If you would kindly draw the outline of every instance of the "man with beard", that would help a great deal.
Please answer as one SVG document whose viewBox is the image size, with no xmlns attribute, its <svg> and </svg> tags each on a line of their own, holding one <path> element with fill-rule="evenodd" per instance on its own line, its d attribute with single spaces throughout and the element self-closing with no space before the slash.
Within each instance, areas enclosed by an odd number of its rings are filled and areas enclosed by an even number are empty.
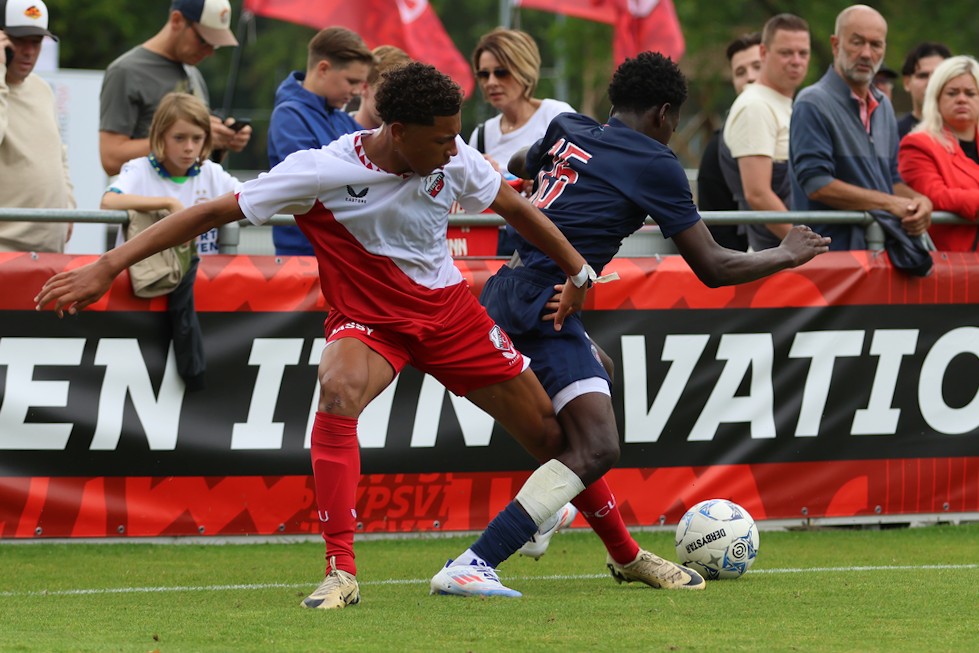
<svg viewBox="0 0 979 653">
<path fill-rule="evenodd" d="M 793 174 L 792 209 L 800 211 L 837 210 L 861 211 L 882 210 L 897 216 L 905 232 L 912 238 L 923 234 L 931 223 L 932 204 L 928 198 L 914 191 L 903 182 L 897 170 L 898 143 L 896 118 L 890 101 L 873 86 L 873 78 L 882 65 L 886 47 L 887 23 L 879 12 L 867 5 L 853 5 L 843 10 L 837 17 L 834 33 L 830 38 L 835 63 L 818 82 L 799 93 L 794 106 L 790 129 L 790 157 Z M 867 249 L 862 225 L 814 225 L 814 230 L 832 238 L 831 250 Z"/>
</svg>

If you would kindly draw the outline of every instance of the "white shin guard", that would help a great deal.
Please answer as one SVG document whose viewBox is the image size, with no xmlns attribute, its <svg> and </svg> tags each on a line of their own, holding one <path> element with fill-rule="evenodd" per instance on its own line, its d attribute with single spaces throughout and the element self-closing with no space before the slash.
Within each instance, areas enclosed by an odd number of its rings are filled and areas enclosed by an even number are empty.
<svg viewBox="0 0 979 653">
<path fill-rule="evenodd" d="M 584 490 L 584 485 L 578 476 L 560 461 L 551 459 L 539 467 L 528 479 L 519 491 L 515 499 L 523 507 L 538 526 L 550 517 Z"/>
</svg>

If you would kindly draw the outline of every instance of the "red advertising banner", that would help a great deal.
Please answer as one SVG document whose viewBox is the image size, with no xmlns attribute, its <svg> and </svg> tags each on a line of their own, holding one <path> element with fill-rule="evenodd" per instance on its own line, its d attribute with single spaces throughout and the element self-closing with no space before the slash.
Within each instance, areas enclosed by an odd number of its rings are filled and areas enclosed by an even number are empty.
<svg viewBox="0 0 979 653">
<path fill-rule="evenodd" d="M 884 254 L 849 252 L 825 254 L 803 267 L 743 286 L 708 290 L 677 256 L 616 259 L 609 266 L 622 280 L 594 288 L 585 317 L 587 329 L 617 365 L 613 399 L 621 440 L 621 464 L 608 477 L 630 525 L 674 524 L 687 507 L 705 498 L 726 497 L 743 504 L 758 520 L 979 512 L 979 336 L 974 307 L 979 295 L 979 257 L 975 254 L 935 254 L 935 272 L 922 280 L 893 271 Z M 88 262 L 92 257 L 0 253 L 0 473 L 0 538 L 317 533 L 308 445 L 325 311 L 313 259 L 235 256 L 205 256 L 197 277 L 197 299 L 208 361 L 205 390 L 187 394 L 175 371 L 163 299 L 135 299 L 123 274 L 100 302 L 78 315 L 59 320 L 52 312 L 35 312 L 32 297 L 50 274 Z M 487 415 L 410 368 L 362 416 L 359 427 L 363 472 L 357 505 L 361 532 L 479 530 L 513 495 L 536 464 Z M 456 261 L 476 293 L 502 261 L 475 258 Z"/>
<path fill-rule="evenodd" d="M 704 498 L 728 498 L 745 507 L 756 520 L 802 520 L 813 517 L 875 518 L 882 515 L 953 514 L 979 511 L 979 457 L 919 459 L 615 469 L 607 476 L 626 522 L 632 526 L 676 524 L 688 508 Z M 312 476 L 257 477 L 226 476 L 222 477 L 56 477 L 0 478 L 0 534 L 1 538 L 158 536 L 272 534 L 319 534 Z M 481 530 L 514 496 L 530 472 L 363 475 L 358 491 L 358 533 L 466 531 Z M 587 527 L 583 517 L 572 526 Z"/>
</svg>

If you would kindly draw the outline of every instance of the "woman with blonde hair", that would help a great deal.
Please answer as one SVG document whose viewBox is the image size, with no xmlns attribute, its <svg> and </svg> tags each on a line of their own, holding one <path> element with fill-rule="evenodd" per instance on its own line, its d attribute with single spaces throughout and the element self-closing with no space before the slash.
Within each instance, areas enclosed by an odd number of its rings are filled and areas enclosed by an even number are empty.
<svg viewBox="0 0 979 653">
<path fill-rule="evenodd" d="M 469 144 L 484 153 L 501 171 L 505 171 L 510 156 L 518 150 L 542 137 L 551 119 L 561 113 L 575 111 L 570 105 L 559 100 L 534 98 L 540 75 L 541 57 L 534 39 L 524 31 L 502 28 L 498 28 L 482 36 L 473 53 L 472 62 L 479 87 L 486 101 L 499 111 L 498 115 L 477 127 L 473 132 Z"/>
<path fill-rule="evenodd" d="M 539 99 L 534 96 L 540 76 L 541 57 L 536 43 L 530 35 L 520 30 L 497 28 L 481 37 L 473 52 L 472 63 L 479 87 L 486 101 L 499 111 L 498 115 L 477 126 L 470 137 L 469 145 L 475 148 L 519 189 L 526 186 L 506 170 L 510 157 L 523 147 L 531 145 L 543 136 L 552 118 L 564 112 L 574 112 L 573 107 L 562 101 L 551 99 Z M 510 256 L 515 246 L 501 229 L 497 255 Z"/>
<path fill-rule="evenodd" d="M 948 211 L 975 223 L 979 217 L 979 150 L 977 146 L 977 128 L 979 124 L 979 63 L 972 56 L 956 56 L 945 60 L 932 73 L 924 97 L 921 122 L 901 141 L 899 153 L 899 171 L 906 184 L 930 198 L 936 211 Z M 979 229 L 974 225 L 933 225 L 928 229 L 938 251 L 976 251 L 979 240 Z"/>
</svg>

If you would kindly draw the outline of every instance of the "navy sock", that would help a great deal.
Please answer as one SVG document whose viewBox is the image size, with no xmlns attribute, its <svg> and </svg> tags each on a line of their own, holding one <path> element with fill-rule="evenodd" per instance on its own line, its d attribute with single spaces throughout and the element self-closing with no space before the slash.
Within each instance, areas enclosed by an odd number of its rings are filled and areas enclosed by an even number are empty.
<svg viewBox="0 0 979 653">
<path fill-rule="evenodd" d="M 538 529 L 537 525 L 521 507 L 514 500 L 492 520 L 478 539 L 470 548 L 477 555 L 494 568 L 509 557 L 528 541 Z"/>
</svg>

